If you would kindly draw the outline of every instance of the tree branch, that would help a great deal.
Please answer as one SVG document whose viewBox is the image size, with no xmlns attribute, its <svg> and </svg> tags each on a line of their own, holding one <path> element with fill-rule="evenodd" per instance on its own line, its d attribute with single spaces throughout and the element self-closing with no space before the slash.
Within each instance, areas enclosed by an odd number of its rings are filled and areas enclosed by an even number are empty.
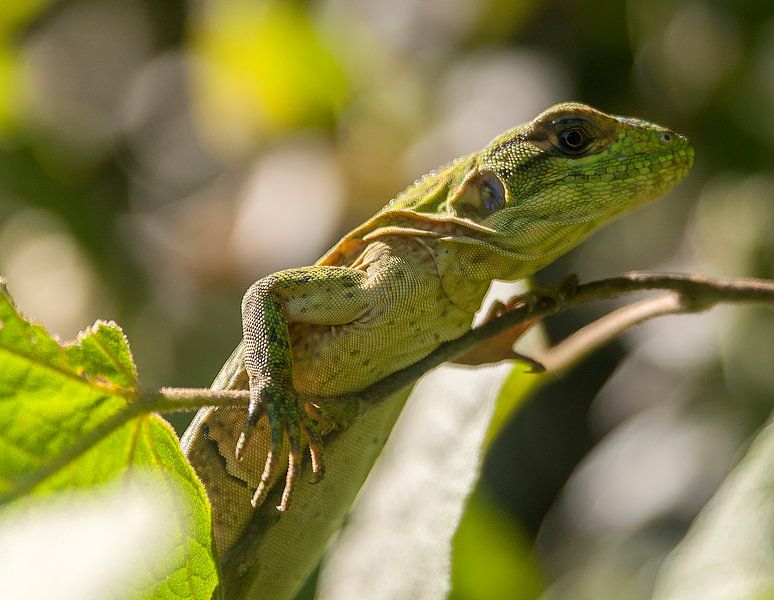
<svg viewBox="0 0 774 600">
<path fill-rule="evenodd" d="M 425 358 L 384 378 L 356 394 L 334 398 L 319 398 L 325 409 L 340 425 L 346 426 L 355 417 L 392 394 L 415 382 L 426 372 L 465 353 L 484 341 L 524 322 L 554 315 L 579 305 L 634 293 L 657 290 L 669 290 L 670 294 L 658 298 L 643 300 L 613 312 L 585 327 L 537 358 L 553 373 L 560 371 L 630 327 L 647 319 L 666 314 L 701 312 L 719 303 L 744 303 L 774 307 L 774 281 L 748 278 L 726 279 L 671 273 L 639 273 L 635 272 L 571 287 L 558 286 L 547 292 L 543 288 L 512 301 L 508 311 L 453 340 L 443 344 Z M 249 398 L 248 392 L 236 391 L 220 392 L 182 388 L 163 388 L 147 403 L 156 411 L 189 410 L 205 406 L 245 406 Z"/>
</svg>

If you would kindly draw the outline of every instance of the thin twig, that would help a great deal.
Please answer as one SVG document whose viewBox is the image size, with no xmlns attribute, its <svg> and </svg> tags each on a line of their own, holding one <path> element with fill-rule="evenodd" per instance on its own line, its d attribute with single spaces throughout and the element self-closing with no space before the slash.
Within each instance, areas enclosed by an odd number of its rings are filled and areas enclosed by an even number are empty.
<svg viewBox="0 0 774 600">
<path fill-rule="evenodd" d="M 678 294 L 673 292 L 653 298 L 642 299 L 605 315 L 583 327 L 553 346 L 535 354 L 534 358 L 541 363 L 549 374 L 555 375 L 565 370 L 595 350 L 635 325 L 655 317 L 686 312 Z"/>
<path fill-rule="evenodd" d="M 153 412 L 176 412 L 196 410 L 204 406 L 217 406 L 222 407 L 247 406 L 250 395 L 249 390 L 213 390 L 206 388 L 185 388 L 161 387 L 155 396 L 147 400 Z"/>
</svg>

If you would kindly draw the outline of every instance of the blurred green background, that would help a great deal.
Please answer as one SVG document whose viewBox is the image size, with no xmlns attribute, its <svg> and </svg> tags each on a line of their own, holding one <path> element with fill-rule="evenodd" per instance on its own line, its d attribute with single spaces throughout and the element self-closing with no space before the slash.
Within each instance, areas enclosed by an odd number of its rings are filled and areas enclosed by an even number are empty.
<svg viewBox="0 0 774 600">
<path fill-rule="evenodd" d="M 558 101 L 576 99 L 613 113 L 649 118 L 688 135 L 697 147 L 697 168 L 669 197 L 609 227 L 538 276 L 548 282 L 574 271 L 586 280 L 635 269 L 693 271 L 709 275 L 774 277 L 774 11 L 770 1 L 656 0 L 652 2 L 457 0 L 274 2 L 254 0 L 5 0 L 0 6 L 0 269 L 21 310 L 67 340 L 97 318 L 115 319 L 129 335 L 145 385 L 207 386 L 239 338 L 239 299 L 251 281 L 277 269 L 311 263 L 345 232 L 367 218 L 415 177 L 458 155 L 478 149 L 493 136 Z M 454 598 L 647 598 L 658 566 L 774 407 L 774 317 L 761 309 L 720 309 L 701 316 L 670 318 L 640 326 L 534 397 L 495 443 L 454 550 Z M 546 324 L 554 340 L 611 306 L 567 314 Z"/>
</svg>

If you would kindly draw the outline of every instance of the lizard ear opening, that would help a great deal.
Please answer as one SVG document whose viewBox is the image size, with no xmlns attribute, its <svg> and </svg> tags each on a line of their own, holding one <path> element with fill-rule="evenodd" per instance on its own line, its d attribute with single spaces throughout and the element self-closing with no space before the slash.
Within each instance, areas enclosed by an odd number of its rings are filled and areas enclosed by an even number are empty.
<svg viewBox="0 0 774 600">
<path fill-rule="evenodd" d="M 476 171 L 466 178 L 449 201 L 449 205 L 456 213 L 466 217 L 485 216 L 504 207 L 506 202 L 506 193 L 504 185 L 496 174 L 490 171 Z"/>
</svg>

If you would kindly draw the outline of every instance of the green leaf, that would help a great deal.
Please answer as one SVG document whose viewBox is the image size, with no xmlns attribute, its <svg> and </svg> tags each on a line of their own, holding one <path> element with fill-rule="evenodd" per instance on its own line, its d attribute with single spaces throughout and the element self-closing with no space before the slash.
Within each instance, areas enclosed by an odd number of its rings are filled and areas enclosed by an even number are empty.
<svg viewBox="0 0 774 600">
<path fill-rule="evenodd" d="M 137 373 L 127 340 L 117 324 L 99 321 L 70 343 L 60 344 L 40 326 L 27 321 L 18 313 L 0 280 L 0 501 L 5 522 L 45 499 L 78 489 L 96 491 L 98 486 L 120 480 L 126 493 L 138 487 L 137 481 L 153 479 L 167 500 L 172 543 L 169 563 L 162 568 L 139 560 L 131 586 L 145 598 L 210 598 L 217 584 L 216 569 L 212 553 L 210 514 L 204 490 L 182 454 L 175 433 L 164 419 L 146 412 L 140 399 Z M 78 561 L 78 553 L 70 553 L 58 559 Z"/>
<path fill-rule="evenodd" d="M 732 472 L 715 495 L 699 515 L 686 536 L 669 557 L 659 575 L 653 599 L 661 600 L 761 600 L 774 598 L 774 423 L 771 423 L 756 436 L 746 456 Z"/>
<path fill-rule="evenodd" d="M 454 538 L 452 561 L 452 591 L 450 598 L 454 600 L 476 599 L 483 600 L 508 598 L 512 600 L 529 600 L 539 597 L 545 588 L 544 577 L 532 552 L 531 541 L 509 514 L 500 508 L 481 491 L 477 491 L 472 496 Z"/>
<path fill-rule="evenodd" d="M 321 600 L 341 598 L 442 598 L 449 594 L 452 539 L 465 510 L 468 498 L 479 477 L 484 450 L 494 414 L 505 420 L 536 386 L 541 376 L 525 374 L 523 365 L 500 364 L 475 369 L 447 366 L 435 369 L 417 384 L 380 457 L 362 488 L 345 527 L 327 552 L 321 570 L 317 597 Z"/>
</svg>

